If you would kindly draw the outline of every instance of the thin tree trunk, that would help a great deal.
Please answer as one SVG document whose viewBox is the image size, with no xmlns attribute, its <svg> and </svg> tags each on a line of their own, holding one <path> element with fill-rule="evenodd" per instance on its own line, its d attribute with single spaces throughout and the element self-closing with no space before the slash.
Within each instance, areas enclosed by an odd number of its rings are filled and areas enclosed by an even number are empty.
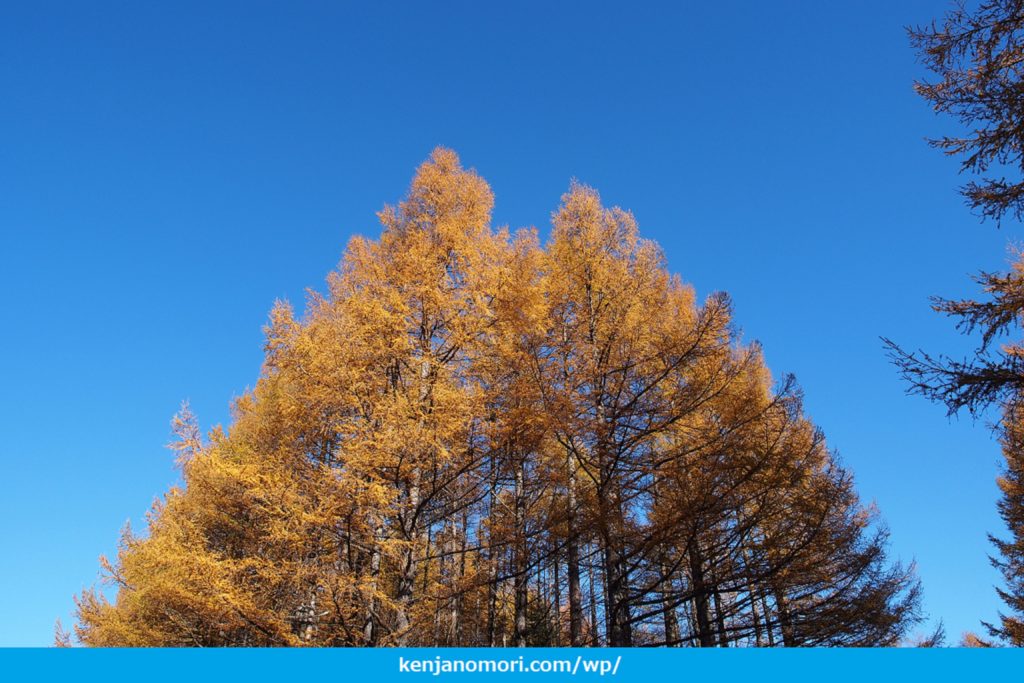
<svg viewBox="0 0 1024 683">
<path fill-rule="evenodd" d="M 726 629 L 724 609 L 722 597 L 720 592 L 716 587 L 713 593 L 713 599 L 716 616 L 718 643 L 720 647 L 729 647 L 729 642 Z"/>
<path fill-rule="evenodd" d="M 464 601 L 462 587 L 466 571 L 466 556 L 468 520 L 468 513 L 464 510 L 461 522 L 459 555 L 458 570 L 454 588 L 456 592 L 452 609 L 452 630 L 453 644 L 457 646 L 464 645 L 462 641 L 463 631 L 462 609 Z"/>
<path fill-rule="evenodd" d="M 493 530 L 488 526 L 487 555 L 486 559 L 488 575 L 487 620 L 487 642 L 489 647 L 497 646 L 496 631 L 496 619 L 498 588 L 497 573 L 497 560 L 495 556 Z M 495 458 L 492 454 L 491 458 L 489 502 L 489 516 L 493 520 L 495 516 L 495 505 L 497 485 L 497 466 Z"/>
<path fill-rule="evenodd" d="M 680 628 L 675 606 L 672 602 L 674 591 L 674 583 L 672 575 L 665 563 L 663 563 L 661 570 L 665 577 L 663 585 L 663 619 L 664 625 L 665 641 L 668 646 L 678 646 L 681 640 Z"/>
<path fill-rule="evenodd" d="M 603 547 L 606 595 L 606 638 L 610 647 L 629 647 L 633 644 L 628 599 L 628 578 L 625 571 L 625 563 L 620 551 L 620 524 L 613 525 L 609 518 L 613 511 L 617 511 L 617 504 L 608 505 L 603 496 L 599 499 L 599 510 L 598 525 Z"/>
<path fill-rule="evenodd" d="M 560 562 L 558 553 L 555 550 L 553 560 L 554 560 L 553 569 L 554 575 L 553 579 L 554 617 L 554 647 L 561 647 L 561 601 L 560 578 Z M 553 547 L 557 547 L 557 542 L 553 542 Z"/>
<path fill-rule="evenodd" d="M 786 599 L 782 590 L 775 590 L 775 600 L 782 637 L 782 643 L 784 647 L 793 647 L 797 645 L 793 628 L 791 617 Z"/>
<path fill-rule="evenodd" d="M 690 569 L 690 573 L 693 595 L 694 620 L 697 632 L 697 639 L 700 647 L 714 647 L 715 642 L 710 613 L 709 597 L 705 580 L 702 556 L 696 539 L 691 539 L 687 547 Z"/>
<path fill-rule="evenodd" d="M 771 609 L 766 595 L 763 590 L 759 587 L 758 592 L 763 612 L 767 643 L 770 648 L 775 646 L 774 626 L 772 620 Z"/>
<path fill-rule="evenodd" d="M 527 561 L 525 543 L 525 528 L 524 472 L 523 467 L 524 463 L 521 461 L 516 464 L 514 489 L 515 529 L 516 538 L 514 546 L 514 562 L 515 566 L 514 585 L 514 647 L 525 647 L 527 622 L 526 616 L 528 591 Z"/>
<path fill-rule="evenodd" d="M 590 610 L 591 645 L 597 648 L 600 644 L 599 639 L 598 620 L 596 583 L 593 563 L 591 563 L 588 570 L 588 580 L 589 588 Z"/>
<path fill-rule="evenodd" d="M 370 561 L 370 583 L 368 588 L 367 611 L 363 632 L 364 640 L 368 646 L 376 646 L 379 636 L 378 632 L 376 611 L 377 607 L 376 595 L 378 578 L 381 566 L 381 552 L 379 542 L 384 530 L 381 526 L 377 526 L 374 531 L 373 544 Z"/>
<path fill-rule="evenodd" d="M 567 491 L 567 567 L 570 622 L 570 644 L 574 647 L 582 646 L 582 623 L 583 615 L 580 582 L 580 565 L 579 542 L 577 528 L 577 500 L 576 496 L 577 480 L 576 462 L 571 451 L 567 449 L 568 482 Z"/>
<path fill-rule="evenodd" d="M 417 541 L 419 535 L 415 523 L 415 513 L 420 503 L 419 472 L 414 477 L 414 483 L 409 487 L 407 517 L 403 521 L 403 534 L 408 546 L 402 551 L 401 569 L 396 594 L 396 644 L 401 647 L 408 646 L 410 639 L 410 619 L 409 615 L 414 597 L 415 583 L 418 571 L 418 564 L 415 556 Z"/>
</svg>

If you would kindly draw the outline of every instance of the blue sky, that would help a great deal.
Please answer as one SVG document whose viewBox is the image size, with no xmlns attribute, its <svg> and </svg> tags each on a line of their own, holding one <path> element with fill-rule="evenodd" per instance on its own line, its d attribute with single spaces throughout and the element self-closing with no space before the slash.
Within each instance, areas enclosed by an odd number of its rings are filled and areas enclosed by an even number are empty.
<svg viewBox="0 0 1024 683">
<path fill-rule="evenodd" d="M 1000 452 L 982 422 L 946 419 L 943 408 L 909 396 L 884 355 L 878 336 L 953 354 L 970 348 L 927 304 L 928 295 L 971 295 L 970 272 L 1003 267 L 1019 226 L 980 225 L 961 203 L 956 162 L 927 147 L 922 138 L 955 129 L 912 93 L 911 81 L 922 73 L 902 28 L 941 15 L 946 2 L 854 3 L 517 3 L 495 8 L 483 3 L 3 3 L 0 13 L 0 289 L 4 294 L 0 349 L 0 540 L 0 645 L 49 645 L 55 618 L 71 621 L 72 595 L 95 582 L 100 552 L 111 554 L 124 521 L 139 522 L 151 502 L 178 479 L 168 450 L 169 418 L 187 397 L 206 427 L 228 420 L 228 401 L 256 380 L 261 360 L 262 326 L 275 297 L 301 302 L 307 287 L 320 288 L 351 234 L 378 234 L 374 212 L 401 197 L 415 168 L 437 144 L 453 147 L 490 182 L 496 193 L 495 223 L 547 229 L 550 213 L 574 176 L 600 190 L 606 202 L 633 210 L 644 234 L 662 244 L 671 269 L 702 291 L 728 290 L 746 338 L 761 340 L 773 371 L 795 373 L 805 389 L 808 410 L 854 473 L 863 499 L 876 501 L 892 530 L 892 554 L 918 564 L 929 614 L 944 619 L 953 641 L 998 610 L 986 533 L 1001 528 L 994 508 Z"/>
</svg>

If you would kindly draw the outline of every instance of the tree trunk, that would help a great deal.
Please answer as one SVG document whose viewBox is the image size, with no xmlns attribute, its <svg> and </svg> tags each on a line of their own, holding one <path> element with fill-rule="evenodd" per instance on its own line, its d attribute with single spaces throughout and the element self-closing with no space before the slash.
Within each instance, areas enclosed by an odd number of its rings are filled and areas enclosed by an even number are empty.
<svg viewBox="0 0 1024 683">
<path fill-rule="evenodd" d="M 567 449 L 568 482 L 567 491 L 567 567 L 569 602 L 570 630 L 570 644 L 574 647 L 579 647 L 583 645 L 582 632 L 582 600 L 580 582 L 580 571 L 579 542 L 577 528 L 577 500 L 576 496 L 577 480 L 576 461 L 571 451 Z"/>
<path fill-rule="evenodd" d="M 589 596 L 590 600 L 590 614 L 591 644 L 594 648 L 600 645 L 598 631 L 597 603 L 596 580 L 593 568 L 593 562 L 588 571 Z"/>
<path fill-rule="evenodd" d="M 396 595 L 396 644 L 401 647 L 408 646 L 410 641 L 410 612 L 413 600 L 418 569 L 416 557 L 417 543 L 419 535 L 416 522 L 416 514 L 420 501 L 419 473 L 417 472 L 408 494 L 408 508 L 402 523 L 404 540 L 408 543 L 401 553 L 401 566 Z"/>
<path fill-rule="evenodd" d="M 687 549 L 689 560 L 693 598 L 694 618 L 697 631 L 698 644 L 702 647 L 715 647 L 715 641 L 710 612 L 709 597 L 705 580 L 702 556 L 696 539 L 690 539 Z"/>
<path fill-rule="evenodd" d="M 775 600 L 782 637 L 782 643 L 784 647 L 793 647 L 797 645 L 787 601 L 782 590 L 776 590 L 775 595 Z"/>
<path fill-rule="evenodd" d="M 726 628 L 724 609 L 722 597 L 720 591 L 716 588 L 713 592 L 713 599 L 716 616 L 716 620 L 718 636 L 718 642 L 720 647 L 729 647 L 729 641 Z"/>
<path fill-rule="evenodd" d="M 486 641 L 489 647 L 497 646 L 496 621 L 498 582 L 497 577 L 497 560 L 495 556 L 493 530 L 488 526 L 488 539 L 486 551 L 486 565 L 488 570 Z M 496 460 L 492 454 L 490 467 L 489 516 L 493 522 L 495 516 L 495 504 L 497 484 L 497 465 Z"/>
<path fill-rule="evenodd" d="M 665 575 L 663 593 L 663 617 L 665 640 L 666 645 L 671 646 L 678 646 L 681 640 L 681 636 L 676 608 L 673 603 L 674 589 L 674 583 L 672 575 L 667 566 L 663 562 L 662 567 L 663 577 Z"/>
<path fill-rule="evenodd" d="M 379 526 L 375 528 L 369 569 L 371 578 L 368 590 L 367 603 L 367 612 L 363 631 L 364 641 L 367 646 L 375 646 L 379 638 L 376 613 L 377 605 L 376 596 L 378 578 L 381 566 L 381 553 L 379 541 L 383 533 L 383 528 Z"/>
<path fill-rule="evenodd" d="M 602 510 L 599 521 L 600 532 L 603 546 L 604 566 L 606 581 L 606 639 L 610 647 L 631 647 L 632 637 L 629 611 L 627 578 L 624 568 L 624 561 L 619 550 L 619 539 L 615 537 L 608 519 L 607 510 Z"/>
<path fill-rule="evenodd" d="M 514 490 L 515 527 L 514 562 L 515 567 L 514 586 L 514 647 L 526 647 L 526 638 L 527 618 L 526 614 L 528 593 L 527 580 L 527 563 L 525 543 L 525 511 L 523 462 L 516 463 Z"/>
</svg>

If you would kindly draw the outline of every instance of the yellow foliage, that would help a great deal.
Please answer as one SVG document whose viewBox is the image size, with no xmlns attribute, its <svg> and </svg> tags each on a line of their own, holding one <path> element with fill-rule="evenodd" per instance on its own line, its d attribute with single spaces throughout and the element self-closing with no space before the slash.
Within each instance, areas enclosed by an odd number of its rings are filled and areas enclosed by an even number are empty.
<svg viewBox="0 0 1024 683">
<path fill-rule="evenodd" d="M 235 400 L 230 430 L 214 430 L 204 444 L 187 404 L 173 423 L 184 483 L 153 507 L 145 536 L 124 533 L 116 562 L 102 564 L 118 593 L 113 603 L 92 589 L 78 597 L 77 639 L 97 646 L 211 645 L 292 646 L 649 643 L 663 609 L 662 641 L 674 643 L 671 613 L 694 594 L 703 556 L 718 563 L 716 580 L 747 592 L 754 581 L 795 609 L 834 594 L 841 547 L 860 544 L 859 503 L 813 426 L 801 415 L 798 394 L 786 383 L 774 389 L 758 348 L 737 343 L 727 297 L 715 294 L 699 306 L 693 290 L 668 273 L 658 246 L 641 238 L 631 213 L 603 207 L 596 191 L 574 182 L 554 214 L 551 240 L 543 247 L 535 230 L 491 229 L 491 188 L 449 150 L 439 149 L 418 169 L 404 201 L 380 211 L 380 239 L 353 238 L 324 295 L 311 295 L 303 319 L 287 303 L 275 302 L 266 329 L 266 359 L 256 388 Z M 804 594 L 795 567 L 817 583 Z M 840 633 L 851 640 L 866 628 L 859 623 Z M 887 610 L 901 583 L 874 608 Z M 765 629 L 774 628 L 768 614 L 753 612 Z"/>
</svg>

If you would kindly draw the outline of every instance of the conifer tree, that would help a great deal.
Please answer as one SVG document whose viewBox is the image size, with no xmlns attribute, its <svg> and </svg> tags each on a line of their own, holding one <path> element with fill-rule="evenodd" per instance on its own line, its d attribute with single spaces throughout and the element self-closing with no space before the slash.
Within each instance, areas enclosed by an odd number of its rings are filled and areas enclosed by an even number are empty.
<svg viewBox="0 0 1024 683">
<path fill-rule="evenodd" d="M 1015 401 L 1007 409 L 1002 432 L 1002 447 L 1006 462 L 1004 473 L 997 481 L 1002 497 L 997 506 L 1000 516 L 1011 533 L 1009 539 L 1002 539 L 991 534 L 990 539 L 998 552 L 998 556 L 991 558 L 992 563 L 1001 573 L 1005 582 L 1005 588 L 997 588 L 999 596 L 1011 610 L 1011 614 L 1001 614 L 999 624 L 986 624 L 990 634 L 1018 647 L 1024 647 L 1024 417 L 1020 401 Z"/>
<path fill-rule="evenodd" d="M 275 646 L 891 645 L 918 619 L 918 588 L 912 572 L 886 560 L 884 526 L 857 499 L 850 475 L 836 464 L 819 431 L 802 415 L 799 392 L 791 379 L 774 386 L 757 346 L 739 344 L 727 296 L 714 294 L 699 304 L 692 289 L 668 273 L 657 245 L 641 239 L 632 214 L 603 206 L 596 191 L 574 182 L 562 199 L 546 246 L 531 229 L 514 233 L 491 227 L 492 190 L 449 150 L 439 149 L 418 170 L 405 200 L 380 212 L 381 237 L 352 239 L 325 295 L 312 295 L 301 320 L 282 302 L 269 314 L 264 369 L 254 389 L 236 401 L 229 430 L 214 429 L 205 441 L 186 406 L 174 422 L 182 483 L 152 508 L 145 535 L 125 530 L 117 560 L 101 563 L 117 597 L 95 588 L 78 597 L 77 639 L 86 645 Z"/>
<path fill-rule="evenodd" d="M 1024 3 L 1019 0 L 985 0 L 971 7 L 961 2 L 937 24 L 909 29 L 910 40 L 924 63 L 937 78 L 915 82 L 916 91 L 939 112 L 953 116 L 963 127 L 957 134 L 931 140 L 932 145 L 959 159 L 961 170 L 980 177 L 960 188 L 969 206 L 985 220 L 1021 219 L 1024 214 L 1024 122 L 1024 81 L 1020 67 L 1024 59 Z M 997 507 L 1010 532 L 1009 541 L 990 536 L 1000 557 L 991 559 L 1004 577 L 1005 587 L 996 590 L 1015 615 L 1001 615 L 1001 625 L 987 625 L 990 634 L 1016 645 L 1024 645 L 1020 625 L 1024 612 L 1024 567 L 1020 554 L 1024 538 L 1024 499 L 1019 494 L 1020 460 L 1017 415 L 1024 391 L 1024 368 L 1021 343 L 995 344 L 1003 335 L 1018 334 L 1024 310 L 1024 260 L 1019 253 L 1008 273 L 982 273 L 975 278 L 989 297 L 983 300 L 950 300 L 933 297 L 933 309 L 954 318 L 961 333 L 979 333 L 980 341 L 972 359 L 958 360 L 922 352 L 907 352 L 890 340 L 885 340 L 891 356 L 909 385 L 909 391 L 945 404 L 951 415 L 964 408 L 976 417 L 991 408 L 1000 413 L 993 430 L 1001 437 L 1007 470 L 998 482 L 1003 495 Z M 973 645 L 983 644 L 978 636 L 969 633 L 964 642 Z"/>
</svg>

